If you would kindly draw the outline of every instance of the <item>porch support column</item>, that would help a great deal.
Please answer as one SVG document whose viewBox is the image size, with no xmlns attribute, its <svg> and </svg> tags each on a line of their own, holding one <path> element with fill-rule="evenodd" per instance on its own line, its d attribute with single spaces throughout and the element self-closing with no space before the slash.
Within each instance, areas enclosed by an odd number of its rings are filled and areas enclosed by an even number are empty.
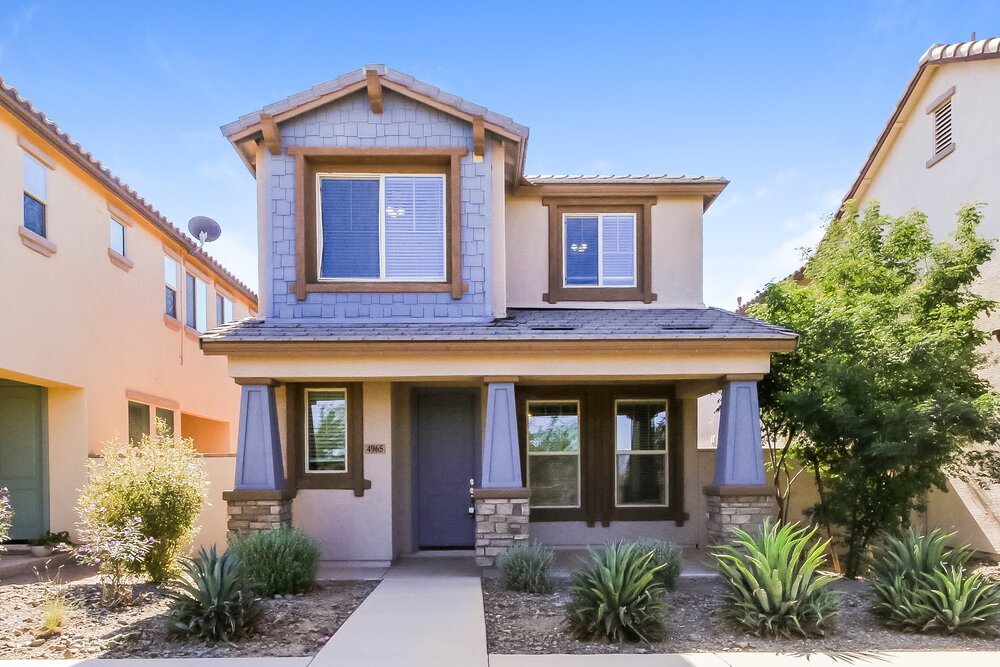
<svg viewBox="0 0 1000 667">
<path fill-rule="evenodd" d="M 517 377 L 488 377 L 483 379 L 487 386 L 487 402 L 481 476 L 478 487 L 472 491 L 476 521 L 476 546 L 477 563 L 482 566 L 493 566 L 497 558 L 518 542 L 526 542 L 528 538 L 529 494 L 522 480 L 514 385 Z"/>
<path fill-rule="evenodd" d="M 291 500 L 294 494 L 286 491 L 274 388 L 280 383 L 274 380 L 256 379 L 236 380 L 242 386 L 234 490 L 222 493 L 228 507 L 228 525 L 230 538 L 239 533 L 268 531 L 291 523 Z"/>
<path fill-rule="evenodd" d="M 713 484 L 705 488 L 708 513 L 708 537 L 710 545 L 729 543 L 734 539 L 731 528 L 739 528 L 752 534 L 758 532 L 765 518 L 774 517 L 774 490 L 766 481 L 764 466 L 756 379 L 729 379 L 723 387 L 720 411 L 718 444 L 716 456 Z"/>
</svg>

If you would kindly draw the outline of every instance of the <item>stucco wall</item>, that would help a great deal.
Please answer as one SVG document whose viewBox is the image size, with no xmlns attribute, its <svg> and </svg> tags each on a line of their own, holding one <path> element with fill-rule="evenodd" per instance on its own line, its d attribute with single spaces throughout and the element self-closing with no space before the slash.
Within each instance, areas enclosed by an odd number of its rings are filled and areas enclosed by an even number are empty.
<svg viewBox="0 0 1000 667">
<path fill-rule="evenodd" d="M 470 124 L 390 91 L 385 91 L 382 114 L 372 114 L 366 93 L 360 92 L 336 101 L 280 125 L 283 146 L 416 147 L 467 147 L 470 153 L 462 159 L 461 176 L 462 279 L 470 286 L 459 301 L 445 293 L 372 294 L 368 293 L 311 293 L 301 303 L 289 291 L 289 284 L 295 282 L 295 190 L 294 159 L 284 155 L 267 157 L 266 174 L 270 240 L 268 260 L 272 304 L 269 314 L 281 319 L 316 318 L 382 321 L 442 318 L 476 320 L 491 319 L 490 220 L 493 162 L 491 158 L 492 142 L 488 142 L 486 159 L 477 163 L 472 159 L 472 129 Z"/>
<path fill-rule="evenodd" d="M 128 434 L 126 390 L 136 391 L 178 403 L 174 422 L 180 424 L 181 412 L 235 424 L 239 408 L 239 390 L 227 374 L 225 359 L 202 355 L 196 338 L 164 324 L 164 248 L 167 238 L 134 214 L 126 233 L 126 250 L 135 266 L 128 273 L 111 262 L 108 255 L 110 203 L 129 213 L 123 202 L 109 200 L 110 194 L 4 113 L 0 114 L 0 249 L 0 263 L 7 278 L 0 293 L 0 309 L 5 315 L 0 332 L 0 377 L 48 387 L 50 520 L 52 530 L 70 529 L 76 519 L 72 506 L 85 479 L 84 463 L 88 454 L 100 451 L 102 442 Z M 47 258 L 22 244 L 17 232 L 22 220 L 22 149 L 18 144 L 18 135 L 26 136 L 55 166 L 47 171 L 47 237 L 58 247 L 55 255 Z M 248 315 L 249 304 L 236 297 L 233 314 L 238 318 Z M 215 326 L 214 285 L 209 284 L 209 324 Z M 182 256 L 182 271 L 189 263 L 203 276 L 206 268 L 191 258 Z M 231 428 L 225 448 L 235 451 L 235 428 Z M 183 293 L 177 307 L 183 312 Z"/>
<path fill-rule="evenodd" d="M 702 227 L 703 200 L 699 197 L 659 197 L 651 212 L 652 244 L 652 288 L 658 299 L 651 304 L 636 302 L 575 302 L 558 304 L 559 307 L 642 308 L 703 308 L 703 250 Z M 549 211 L 538 197 L 514 196 L 506 200 L 506 263 L 508 307 L 546 307 L 551 306 L 541 296 L 549 291 L 548 276 L 549 261 L 548 224 Z"/>
</svg>

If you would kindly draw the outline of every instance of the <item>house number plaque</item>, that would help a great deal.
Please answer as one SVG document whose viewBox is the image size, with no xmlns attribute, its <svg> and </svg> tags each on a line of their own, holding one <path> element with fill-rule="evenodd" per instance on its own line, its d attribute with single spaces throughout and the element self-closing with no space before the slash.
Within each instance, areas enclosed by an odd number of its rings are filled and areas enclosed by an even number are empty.
<svg viewBox="0 0 1000 667">
<path fill-rule="evenodd" d="M 365 444 L 365 454 L 385 454 L 387 450 L 387 444 Z"/>
</svg>

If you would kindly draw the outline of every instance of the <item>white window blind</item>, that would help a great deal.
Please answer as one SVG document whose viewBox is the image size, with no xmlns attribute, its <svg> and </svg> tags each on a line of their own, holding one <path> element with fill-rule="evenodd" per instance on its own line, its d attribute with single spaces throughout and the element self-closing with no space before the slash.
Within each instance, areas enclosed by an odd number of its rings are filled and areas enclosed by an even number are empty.
<svg viewBox="0 0 1000 667">
<path fill-rule="evenodd" d="M 385 188 L 385 275 L 387 279 L 430 280 L 445 280 L 444 178 L 437 176 L 402 177 L 386 176 L 384 180 Z"/>
<path fill-rule="evenodd" d="M 633 286 L 635 282 L 635 218 L 631 215 L 604 215 L 602 221 L 602 246 L 603 284 L 607 286 Z"/>
</svg>

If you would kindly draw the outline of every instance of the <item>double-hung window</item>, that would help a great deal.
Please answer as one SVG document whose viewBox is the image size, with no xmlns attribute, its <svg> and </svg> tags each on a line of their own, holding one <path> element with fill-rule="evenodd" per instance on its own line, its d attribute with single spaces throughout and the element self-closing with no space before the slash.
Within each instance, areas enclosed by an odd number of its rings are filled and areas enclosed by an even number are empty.
<svg viewBox="0 0 1000 667">
<path fill-rule="evenodd" d="M 133 444 L 138 445 L 144 436 L 150 434 L 150 406 L 146 404 L 132 401 L 128 401 L 128 427 L 129 441 Z"/>
<path fill-rule="evenodd" d="M 319 174 L 317 185 L 318 230 L 317 257 L 320 281 L 444 282 L 447 278 L 446 255 L 445 176 L 440 174 L 391 175 L 387 174 Z"/>
<path fill-rule="evenodd" d="M 574 508 L 580 506 L 580 404 L 576 401 L 528 401 L 527 406 L 527 470 L 528 484 L 532 492 L 532 506 L 550 508 Z"/>
<path fill-rule="evenodd" d="M 187 272 L 186 277 L 186 314 L 185 325 L 199 332 L 205 332 L 207 328 L 208 300 L 208 287 L 206 282 Z"/>
<path fill-rule="evenodd" d="M 615 480 L 616 506 L 663 506 L 667 504 L 667 402 L 663 400 L 616 400 L 615 405 Z"/>
<path fill-rule="evenodd" d="M 234 320 L 233 307 L 233 303 L 230 299 L 220 294 L 216 294 L 216 312 L 217 317 L 216 324 L 219 325 L 226 324 Z"/>
<path fill-rule="evenodd" d="M 594 214 L 568 214 L 563 217 L 564 287 L 636 287 L 636 216 L 632 214 Z"/>
<path fill-rule="evenodd" d="M 23 178 L 24 182 L 23 195 L 23 226 L 43 238 L 46 234 L 47 167 L 27 153 L 23 153 Z"/>
<path fill-rule="evenodd" d="M 164 262 L 165 302 L 165 314 L 170 317 L 177 318 L 178 288 L 179 265 L 177 261 L 171 257 L 164 255 Z"/>
<path fill-rule="evenodd" d="M 113 218 L 110 218 L 109 231 L 109 248 L 120 256 L 125 257 L 126 253 L 125 225 Z"/>
</svg>

